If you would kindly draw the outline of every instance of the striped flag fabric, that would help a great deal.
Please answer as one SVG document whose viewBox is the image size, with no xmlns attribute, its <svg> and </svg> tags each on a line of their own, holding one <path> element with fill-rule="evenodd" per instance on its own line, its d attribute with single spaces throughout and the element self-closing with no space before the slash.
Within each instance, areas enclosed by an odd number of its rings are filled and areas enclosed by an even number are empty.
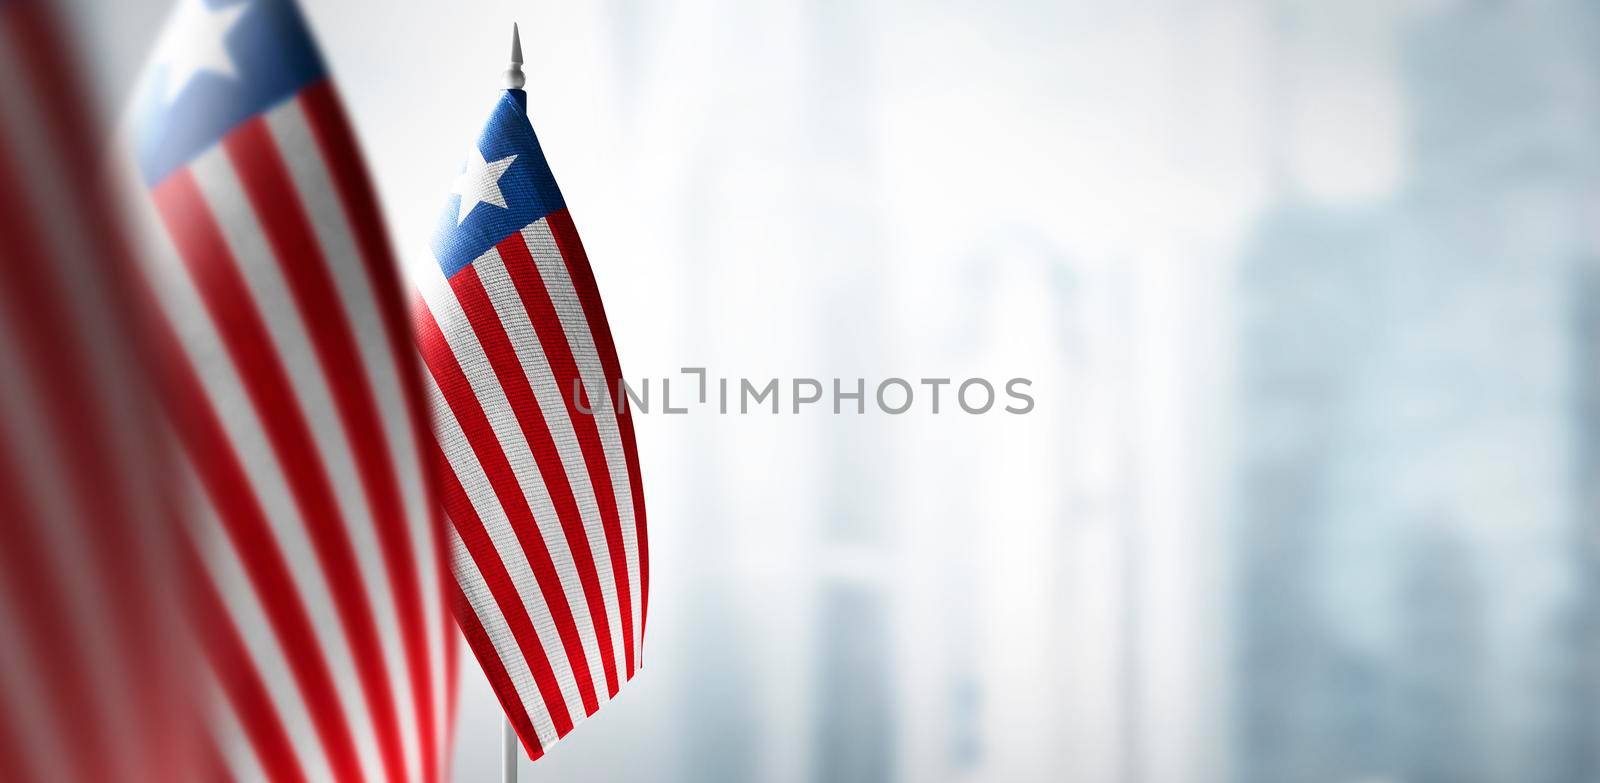
<svg viewBox="0 0 1600 783">
<path fill-rule="evenodd" d="M 450 657 L 455 637 L 444 595 L 442 523 L 431 487 L 432 448 L 400 279 L 356 141 L 301 13 L 291 0 L 184 0 L 169 23 L 134 104 L 132 138 L 151 259 L 139 283 L 159 314 L 152 334 L 164 384 L 162 393 L 194 510 L 180 560 L 213 698 L 208 716 L 217 775 L 241 780 L 440 781 L 450 725 Z"/>
<path fill-rule="evenodd" d="M 175 488 L 165 477 L 165 455 L 153 421 L 153 384 L 138 336 L 138 314 L 128 283 L 132 257 L 118 223 L 87 103 L 71 77 L 74 61 L 46 2 L 0 1 L 0 629 L 0 780 L 21 783 L 65 781 L 182 781 L 191 779 L 185 735 L 194 727 L 184 716 L 182 681 L 187 665 L 170 573 L 174 527 L 167 507 Z"/>
<path fill-rule="evenodd" d="M 630 413 L 612 403 L 622 373 L 593 272 L 526 113 L 526 92 L 511 88 L 502 93 L 475 144 L 439 220 L 431 255 L 412 271 L 420 295 L 413 315 L 435 435 L 450 568 L 457 583 L 451 599 L 460 625 L 529 756 L 535 759 L 616 693 L 641 665 L 649 582 L 648 551 L 639 462 Z"/>
</svg>

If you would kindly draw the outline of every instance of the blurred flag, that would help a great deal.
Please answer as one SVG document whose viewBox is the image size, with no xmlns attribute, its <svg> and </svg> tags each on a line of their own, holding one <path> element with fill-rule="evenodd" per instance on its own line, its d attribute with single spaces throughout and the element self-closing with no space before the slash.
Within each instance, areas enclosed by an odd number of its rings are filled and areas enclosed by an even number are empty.
<svg viewBox="0 0 1600 783">
<path fill-rule="evenodd" d="M 154 334 L 167 385 L 164 395 L 198 508 L 183 565 L 217 695 L 210 721 L 222 762 L 240 780 L 440 780 L 449 725 L 447 658 L 453 646 L 442 591 L 441 531 L 426 475 L 431 454 L 399 280 L 357 145 L 302 16 L 290 0 L 184 0 L 169 23 L 134 105 L 134 146 L 153 258 L 143 282 L 162 314 Z"/>
<path fill-rule="evenodd" d="M 91 115 L 72 77 L 79 58 L 63 49 L 65 40 L 43 2 L 0 2 L 0 630 L 0 780 L 20 783 L 66 781 L 179 781 L 189 779 L 182 676 L 187 668 L 175 593 L 168 583 L 174 544 L 169 502 L 174 498 L 153 413 L 153 392 L 130 288 L 131 257 L 117 225 Z"/>
<path fill-rule="evenodd" d="M 414 309 L 419 348 L 429 371 L 424 384 L 432 409 L 451 567 L 460 588 L 452 597 L 457 619 L 532 759 L 615 694 L 639 663 L 648 596 L 648 557 L 638 459 L 630 415 L 610 405 L 621 372 L 593 273 L 526 114 L 526 93 L 512 88 L 502 94 L 467 160 L 437 227 L 432 259 L 413 274 L 423 300 Z"/>
</svg>

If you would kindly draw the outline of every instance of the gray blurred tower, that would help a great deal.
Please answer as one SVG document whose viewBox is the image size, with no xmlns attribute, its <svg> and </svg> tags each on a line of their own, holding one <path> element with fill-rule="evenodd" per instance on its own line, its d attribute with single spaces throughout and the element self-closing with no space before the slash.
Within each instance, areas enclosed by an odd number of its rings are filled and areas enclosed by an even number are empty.
<svg viewBox="0 0 1600 783">
<path fill-rule="evenodd" d="M 1381 663 L 1371 651 L 1357 647 L 1338 623 L 1323 586 L 1352 565 L 1328 558 L 1340 521 L 1338 469 L 1350 456 L 1346 436 L 1361 413 L 1356 385 L 1368 348 L 1376 337 L 1372 322 L 1362 319 L 1365 278 L 1383 255 L 1384 221 L 1368 214 L 1335 215 L 1290 203 L 1266 218 L 1240 268 L 1238 418 L 1245 428 L 1238 440 L 1236 498 L 1235 653 L 1236 779 L 1249 783 L 1364 779 L 1382 774 L 1389 766 Z"/>
<path fill-rule="evenodd" d="M 1362 317 L 1367 284 L 1388 251 L 1390 227 L 1382 208 L 1331 210 L 1306 202 L 1291 172 L 1292 102 L 1296 93 L 1295 49 L 1302 44 L 1299 4 L 1288 0 L 1268 2 L 1268 75 L 1263 121 L 1267 129 L 1266 165 L 1274 199 L 1246 246 L 1238 267 L 1236 420 L 1241 426 L 1234 457 L 1234 645 L 1232 653 L 1234 778 L 1245 783 L 1287 783 L 1379 777 L 1391 767 L 1383 668 L 1371 649 L 1358 648 L 1342 629 L 1323 587 L 1348 565 L 1328 558 L 1339 523 L 1337 473 L 1350 448 L 1345 435 L 1361 413 L 1357 380 L 1376 336 L 1374 320 Z"/>
<path fill-rule="evenodd" d="M 1506 533 L 1500 541 L 1487 541 L 1479 558 L 1496 590 L 1485 598 L 1486 628 L 1499 655 L 1486 661 L 1485 691 L 1500 714 L 1524 717 L 1498 721 L 1487 744 L 1489 777 L 1553 783 L 1600 780 L 1600 678 L 1596 663 L 1600 648 L 1600 577 L 1596 570 L 1596 475 L 1600 454 L 1596 385 L 1597 363 L 1596 207 L 1600 195 L 1600 8 L 1580 0 L 1457 2 L 1416 24 L 1405 39 L 1405 76 L 1414 114 L 1410 240 L 1444 272 L 1464 278 L 1450 292 L 1411 289 L 1455 311 L 1432 329 L 1436 340 L 1453 336 L 1438 367 L 1484 364 L 1487 350 L 1499 353 L 1483 383 L 1456 371 L 1457 393 L 1501 417 L 1514 410 L 1527 421 L 1523 427 L 1484 427 L 1467 435 L 1505 447 L 1532 433 L 1544 433 L 1551 456 L 1514 470 L 1528 503 L 1526 519 L 1498 519 Z M 1423 310 L 1406 331 L 1423 334 L 1422 319 L 1440 317 Z"/>
<path fill-rule="evenodd" d="M 1556 720 L 1564 729 L 1560 749 L 1553 755 L 1568 780 L 1600 780 L 1600 653 L 1600 577 L 1600 264 L 1590 263 L 1574 289 L 1575 372 L 1578 440 L 1577 497 L 1571 541 L 1572 565 L 1575 571 L 1574 592 L 1568 611 L 1556 633 L 1553 648 L 1566 654 L 1553 685 L 1559 704 Z"/>
<path fill-rule="evenodd" d="M 1484 677 L 1487 649 L 1483 620 L 1484 586 L 1473 553 L 1449 519 L 1431 518 L 1422 520 L 1408 542 L 1409 557 L 1399 594 L 1406 618 L 1400 650 L 1400 726 L 1402 779 L 1410 783 L 1483 783 L 1492 779 L 1485 755 L 1488 748 L 1481 716 L 1491 706 L 1473 685 Z"/>
</svg>

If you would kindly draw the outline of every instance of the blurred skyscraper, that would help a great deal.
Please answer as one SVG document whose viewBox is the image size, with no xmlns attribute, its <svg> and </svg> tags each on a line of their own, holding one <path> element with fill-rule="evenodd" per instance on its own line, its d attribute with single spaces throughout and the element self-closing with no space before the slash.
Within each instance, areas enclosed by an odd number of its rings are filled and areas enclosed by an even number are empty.
<svg viewBox="0 0 1600 783">
<path fill-rule="evenodd" d="M 1340 578 L 1363 584 L 1375 583 L 1374 563 L 1329 561 L 1341 498 L 1338 480 L 1349 446 L 1341 442 L 1360 415 L 1355 386 L 1362 347 L 1373 343 L 1372 326 L 1361 319 L 1360 258 L 1376 255 L 1366 243 L 1373 232 L 1368 215 L 1326 215 L 1309 208 L 1285 205 L 1266 219 L 1241 267 L 1239 419 L 1244 430 L 1239 439 L 1236 615 L 1239 626 L 1236 652 L 1238 779 L 1250 783 L 1364 779 L 1388 766 L 1383 746 L 1380 663 L 1342 634 L 1321 584 Z"/>
<path fill-rule="evenodd" d="M 1405 551 L 1398 607 L 1404 618 L 1396 651 L 1394 702 L 1399 706 L 1395 740 L 1400 746 L 1397 778 L 1412 783 L 1476 783 L 1493 779 L 1486 752 L 1490 752 L 1483 717 L 1493 705 L 1477 685 L 1485 680 L 1488 648 L 1484 625 L 1485 584 L 1476 565 L 1477 559 L 1447 518 L 1422 519 L 1400 546 Z"/>
<path fill-rule="evenodd" d="M 1562 708 L 1557 715 L 1569 727 L 1564 750 L 1558 760 L 1574 779 L 1600 780 L 1600 654 L 1600 568 L 1600 269 L 1593 265 L 1573 288 L 1576 317 L 1573 322 L 1576 332 L 1573 360 L 1576 367 L 1578 434 L 1576 479 L 1579 491 L 1570 541 L 1572 565 L 1576 572 L 1573 598 L 1553 643 L 1568 656 L 1556 684 Z"/>
<path fill-rule="evenodd" d="M 1594 702 L 1594 561 L 1577 542 L 1593 536 L 1593 327 L 1580 317 L 1590 296 L 1600 153 L 1600 38 L 1592 5 L 1572 0 L 1529 2 L 1479 0 L 1434 5 L 1398 36 L 1410 162 L 1398 193 L 1371 203 L 1330 207 L 1308 202 L 1290 184 L 1255 232 L 1240 265 L 1236 512 L 1235 767 L 1243 781 L 1593 781 L 1594 712 Z"/>
</svg>

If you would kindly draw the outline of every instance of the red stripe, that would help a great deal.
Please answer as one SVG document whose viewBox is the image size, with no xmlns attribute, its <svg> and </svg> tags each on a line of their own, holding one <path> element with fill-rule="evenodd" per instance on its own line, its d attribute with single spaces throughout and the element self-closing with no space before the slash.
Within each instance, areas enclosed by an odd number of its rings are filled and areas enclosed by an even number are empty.
<svg viewBox="0 0 1600 783">
<path fill-rule="evenodd" d="M 451 632 L 453 628 L 451 621 L 453 614 L 445 600 L 445 584 L 454 581 L 443 558 L 444 537 L 442 512 L 437 501 L 433 471 L 425 468 L 427 509 L 426 518 L 434 535 L 429 539 L 434 542 L 437 556 L 436 584 L 442 608 L 435 620 L 441 624 L 442 670 L 444 701 L 441 726 L 431 721 L 436 733 L 425 739 L 424 762 L 429 766 L 424 778 L 424 783 L 438 783 L 449 779 L 448 763 L 452 756 L 457 679 L 456 672 L 456 638 Z M 434 694 L 430 694 L 429 704 L 434 705 Z"/>
<path fill-rule="evenodd" d="M 525 370 L 474 267 L 468 265 L 449 281 L 485 353 L 523 433 L 557 513 L 557 517 L 574 560 L 585 600 L 589 610 L 610 694 L 616 694 L 616 670 L 608 617 L 594 557 L 560 452 L 532 389 Z M 584 703 L 589 715 L 599 707 L 586 696 Z M 580 685 L 591 680 L 586 668 L 579 680 Z"/>
<path fill-rule="evenodd" d="M 4 545 L 0 547 L 0 578 L 19 625 L 6 631 L 27 648 L 34 679 L 47 693 L 55 735 L 73 749 L 68 762 L 81 780 L 109 780 L 116 769 L 100 721 L 82 719 L 100 713 L 82 652 L 88 644 L 76 631 L 103 619 L 99 616 L 79 616 L 65 598 L 66 588 L 39 533 L 44 522 L 30 498 L 10 449 L 12 434 L 0 431 L 0 533 L 4 533 Z"/>
<path fill-rule="evenodd" d="M 179 562 L 200 640 L 222 689 L 237 716 L 252 747 L 268 778 L 273 781 L 305 781 L 306 776 L 297 759 L 281 717 L 274 708 L 264 682 L 250 659 L 247 646 L 230 616 L 222 598 L 206 572 L 194 543 L 188 536 L 183 536 L 180 545 Z M 215 744 L 209 741 L 201 743 L 208 746 Z"/>
<path fill-rule="evenodd" d="M 92 112 L 80 79 L 81 63 L 72 57 L 72 48 L 61 45 L 66 39 L 53 3 L 44 2 L 19 2 L 8 5 L 9 24 L 0 25 L 6 39 L 0 47 L 16 53 L 23 79 L 33 87 L 28 96 L 40 102 L 34 115 L 42 122 L 53 151 L 51 163 L 64 169 L 70 177 L 74 207 L 85 216 L 79 223 L 81 229 L 104 246 L 97 249 L 111 256 L 95 266 L 98 272 L 117 282 L 107 288 L 120 294 L 127 292 L 126 274 L 134 268 L 124 226 L 118 218 L 122 212 L 115 196 L 121 189 L 107 186 L 112 178 L 104 164 L 104 146 L 96 130 L 101 124 Z M 109 297 L 106 302 L 122 318 L 130 316 L 124 296 Z M 29 150 L 34 154 L 45 154 L 43 150 Z"/>
<path fill-rule="evenodd" d="M 85 326 L 72 311 L 74 299 L 60 275 L 71 270 L 93 271 L 93 286 L 106 286 L 105 294 L 123 294 L 116 274 L 95 269 L 99 262 L 118 260 L 103 244 L 90 241 L 90 249 L 105 256 L 63 259 L 41 230 L 44 222 L 26 210 L 7 209 L 0 216 L 0 234 L 7 241 L 6 283 L 0 286 L 9 319 L 6 325 L 20 347 L 29 384 L 37 384 L 44 422 L 53 440 L 62 447 L 63 464 L 54 467 L 69 485 L 76 512 L 61 523 L 73 525 L 90 553 L 92 565 L 84 570 L 97 582 L 96 597 L 109 603 L 104 618 L 119 646 L 122 666 L 136 675 L 128 684 L 134 701 L 159 705 L 156 680 L 142 676 L 156 669 L 163 657 L 160 642 L 147 634 L 156 614 L 139 538 L 143 526 L 159 523 L 152 515 L 141 516 L 133 500 L 129 471 L 148 454 L 115 453 L 114 428 L 108 409 L 104 376 L 93 373 Z M 0 182 L 20 182 L 7 140 L 0 133 Z M 129 378 L 123 395 L 143 395 L 147 390 L 142 377 Z M 96 335 L 98 339 L 121 338 L 114 349 L 137 347 L 129 335 Z M 111 297 L 85 294 L 77 306 L 87 307 Z M 100 239 L 91 229 L 87 238 Z"/>
<path fill-rule="evenodd" d="M 248 477 L 223 428 L 170 323 L 156 323 L 157 343 L 167 365 L 159 375 L 168 386 L 163 397 L 191 460 L 221 516 L 279 638 L 338 778 L 359 779 L 361 774 L 349 728 L 345 723 L 327 664 L 300 596 Z M 237 294 L 242 287 L 220 234 L 190 175 L 182 170 L 155 191 L 156 203 L 201 288 L 227 286 Z M 269 370 L 259 365 L 276 362 L 276 356 L 255 343 L 242 356 L 243 333 L 259 333 L 262 327 L 252 305 L 229 307 L 214 293 L 206 303 L 224 337 L 240 344 L 229 347 L 253 397 L 275 390 L 281 399 L 256 402 L 264 421 L 279 431 L 299 421 L 298 410 L 281 414 L 283 390 L 264 387 L 258 377 Z M 307 515 L 313 539 L 319 549 L 334 548 L 326 520 Z M 342 572 L 328 573 L 335 601 L 348 600 L 340 586 L 348 583 L 355 571 L 347 560 Z M 303 473 L 308 464 L 294 466 Z M 143 295 L 154 303 L 153 293 Z M 364 656 L 357 650 L 358 665 Z"/>
<path fill-rule="evenodd" d="M 66 445 L 81 526 L 92 553 L 100 598 L 111 604 L 107 619 L 120 650 L 133 706 L 171 716 L 172 692 L 164 677 L 169 669 L 170 645 L 148 630 L 156 624 L 159 597 L 150 590 L 158 577 L 147 543 L 171 533 L 170 521 L 137 503 L 131 481 L 163 480 L 166 476 L 150 391 L 144 321 L 147 315 L 134 306 L 129 277 L 137 269 L 108 180 L 91 113 L 50 3 L 25 2 L 13 5 L 6 43 L 18 57 L 20 76 L 33 87 L 28 96 L 43 104 L 34 115 L 47 135 L 48 149 L 20 149 L 0 138 L 0 151 L 41 156 L 63 173 L 61 188 L 79 217 L 71 225 L 89 255 L 68 260 L 54 241 L 36 234 L 47 222 L 10 208 L 0 224 L 13 264 L 6 264 L 6 289 L 21 303 L 41 341 L 23 340 L 44 351 L 44 361 L 35 358 L 33 376 L 50 389 L 44 396 L 57 441 Z M 78 309 L 95 308 L 117 334 L 79 332 L 86 325 L 65 306 L 73 301 Z M 103 387 L 107 372 L 116 377 L 116 405 L 96 400 L 92 390 Z M 68 289 L 61 275 L 49 273 L 58 267 L 94 280 L 90 285 Z M 109 356 L 89 357 L 85 345 L 112 342 Z M 13 182 L 16 172 L 9 161 L 0 161 L 0 182 Z M 93 358 L 106 360 L 97 379 L 82 363 Z M 158 726 L 146 723 L 142 737 L 159 733 Z"/>
<path fill-rule="evenodd" d="M 105 402 L 94 394 L 104 386 L 91 370 L 81 323 L 74 317 L 57 271 L 93 264 L 94 258 L 63 259 L 40 232 L 42 222 L 27 210 L 7 209 L 0 216 L 0 232 L 10 247 L 3 263 L 7 283 L 0 286 L 8 319 L 4 325 L 21 355 L 25 375 L 7 381 L 32 387 L 42 409 L 40 420 L 60 450 L 61 461 L 46 468 L 63 480 L 71 494 L 75 512 L 50 524 L 75 527 L 74 539 L 87 546 L 91 560 L 82 569 L 94 583 L 93 597 L 107 604 L 94 606 L 94 616 L 78 616 L 61 604 L 45 629 L 52 645 L 81 644 L 89 640 L 75 638 L 71 624 L 109 626 L 118 661 L 134 700 L 158 703 L 145 676 L 160 662 L 157 644 L 147 633 L 154 614 L 136 535 L 141 524 L 155 520 L 137 516 L 129 499 L 127 464 L 113 456 Z M 67 698 L 84 700 L 73 709 L 96 711 L 94 695 L 88 691 L 86 669 L 78 668 L 66 680 L 54 679 Z M 109 763 L 100 754 L 110 751 L 100 725 L 87 729 L 85 763 Z M 20 182 L 9 142 L 0 133 L 0 182 Z M 42 582 L 17 594 L 30 609 L 46 599 L 33 592 L 54 594 L 63 587 Z M 23 565 L 43 577 L 52 571 L 43 540 L 34 542 L 41 549 Z M 54 667 L 65 656 L 77 660 L 72 650 L 62 649 L 38 662 Z M 79 744 L 79 728 L 70 725 L 62 735 Z M 130 393 L 143 392 L 138 379 L 131 379 Z M 19 548 L 27 530 L 16 530 Z M 124 461 L 141 455 L 122 454 Z"/>
<path fill-rule="evenodd" d="M 452 632 L 457 628 L 452 624 L 453 612 L 447 610 L 444 617 L 445 622 L 444 645 L 447 695 L 446 714 L 451 716 L 455 714 L 456 701 L 455 697 L 459 673 L 459 664 L 456 640 Z M 456 582 L 448 567 L 441 572 L 441 589 Z M 446 733 L 453 736 L 453 731 Z"/>
<path fill-rule="evenodd" d="M 419 349 L 454 416 L 460 424 L 490 483 L 530 564 L 550 612 L 586 706 L 594 702 L 594 694 L 587 675 L 587 664 L 570 607 L 545 541 L 513 471 L 495 436 L 484 411 L 431 312 L 422 302 L 415 308 Z M 571 721 L 564 706 L 551 714 L 560 735 L 571 729 Z"/>
<path fill-rule="evenodd" d="M 401 782 L 405 776 L 397 719 L 373 612 L 361 580 L 357 558 L 335 501 L 334 492 L 287 375 L 245 281 L 196 183 L 187 171 L 180 171 L 155 189 L 156 202 L 257 413 L 310 537 L 351 650 L 351 655 L 371 717 L 388 779 Z"/>
<path fill-rule="evenodd" d="M 242 125 L 225 140 L 226 149 L 289 284 L 301 320 L 308 325 L 313 347 L 336 405 L 348 444 L 357 464 L 398 617 L 417 724 L 423 739 L 425 769 L 433 766 L 434 718 L 431 668 L 419 576 L 399 484 L 372 390 L 350 325 L 324 255 L 265 120 L 257 118 Z M 395 726 L 392 750 L 399 759 L 399 730 Z M 333 259 L 337 263 L 352 263 L 354 259 Z"/>
<path fill-rule="evenodd" d="M 480 662 L 509 719 L 532 759 L 538 759 L 542 754 L 540 743 L 523 704 L 494 647 L 465 596 L 459 584 L 452 579 L 447 588 L 450 601 L 461 630 Z"/>
<path fill-rule="evenodd" d="M 54 4 L 45 2 L 18 2 L 8 4 L 6 11 L 10 23 L 0 25 L 4 47 L 15 54 L 21 77 L 33 86 L 32 97 L 43 103 L 37 115 L 47 123 L 51 142 L 60 145 L 61 164 L 76 181 L 98 181 L 101 172 L 96 166 L 101 157 L 93 130 L 100 125 L 87 111 L 88 106 L 76 75 L 81 71 L 80 63 L 69 58 L 61 42 L 67 40 L 61 33 Z M 93 200 L 92 188 L 84 188 L 85 196 Z"/>
<path fill-rule="evenodd" d="M 7 247 L 0 254 L 10 321 L 1 327 L 13 336 L 25 369 L 19 377 L 0 381 L 12 389 L 31 388 L 41 406 L 40 424 L 59 448 L 61 461 L 44 468 L 65 483 L 74 508 L 44 524 L 74 528 L 72 539 L 88 551 L 50 554 L 48 541 L 36 538 L 38 517 L 20 513 L 25 502 L 20 485 L 6 489 L 0 531 L 8 575 L 22 580 L 1 591 L 14 599 L 24 627 L 12 630 L 26 642 L 54 712 L 62 712 L 56 732 L 75 752 L 68 765 L 87 779 L 116 773 L 147 774 L 155 770 L 141 751 L 161 741 L 160 722 L 129 726 L 109 706 L 135 711 L 164 709 L 170 696 L 159 676 L 167 648 L 154 633 L 155 602 L 141 536 L 158 536 L 160 520 L 132 501 L 132 469 L 147 468 L 149 453 L 122 451 L 116 433 L 122 426 L 102 393 L 134 408 L 144 400 L 145 379 L 127 366 L 97 366 L 87 347 L 104 342 L 114 361 L 138 348 L 128 334 L 88 331 L 78 313 L 98 307 L 112 323 L 128 324 L 119 279 L 125 257 L 116 243 L 95 176 L 86 105 L 64 57 L 52 8 L 41 2 L 10 6 L 0 29 L 0 44 L 17 57 L 14 98 L 30 102 L 19 122 L 37 122 L 45 148 L 20 147 L 0 137 L 0 178 L 14 194 L 21 180 L 14 155 L 41 157 L 69 204 L 46 204 L 42 209 L 73 208 L 72 230 L 87 252 L 68 259 L 42 230 L 48 221 L 8 200 L 0 225 Z M 105 627 L 106 654 L 113 659 L 114 695 L 97 693 L 84 654 L 89 627 Z M 78 607 L 64 597 L 59 579 L 68 568 L 89 578 L 91 606 Z M 130 756 L 113 759 L 109 734 L 130 734 Z M 21 479 L 6 468 L 0 484 Z M 35 464 L 43 455 L 26 455 Z"/>
<path fill-rule="evenodd" d="M 191 366 L 184 358 L 178 338 L 167 323 L 157 322 L 158 347 L 165 365 L 159 376 L 165 380 L 169 415 L 241 561 L 279 642 L 336 777 L 343 779 L 360 779 L 361 773 L 355 748 L 341 710 L 332 679 L 305 608 L 264 513 L 249 486 L 249 480 Z M 207 629 L 203 618 L 198 618 L 202 632 Z"/>
<path fill-rule="evenodd" d="M 125 275 L 132 266 L 103 186 L 85 100 L 66 58 L 55 16 L 47 3 L 21 3 L 0 26 L 7 47 L 16 57 L 21 85 L 14 97 L 38 102 L 20 121 L 37 121 L 46 149 L 18 147 L 0 137 L 0 182 L 15 183 L 18 171 L 9 153 L 44 158 L 65 198 L 74 212 L 71 228 L 84 250 L 80 257 L 65 258 L 53 238 L 40 235 L 47 222 L 12 205 L 0 219 L 0 233 L 9 245 L 2 261 L 11 314 L 26 323 L 11 326 L 29 368 L 20 383 L 36 383 L 43 412 L 42 420 L 61 449 L 63 463 L 51 469 L 68 483 L 76 510 L 50 524 L 77 527 L 75 539 L 87 545 L 89 560 L 75 565 L 93 581 L 93 616 L 62 616 L 59 622 L 104 626 L 115 663 L 118 696 L 128 700 L 116 714 L 106 712 L 111 703 L 85 704 L 65 735 L 74 747 L 88 747 L 86 763 L 112 763 L 127 774 L 155 774 L 159 763 L 171 763 L 166 729 L 180 711 L 166 675 L 170 649 L 162 635 L 151 632 L 158 614 L 148 542 L 162 538 L 164 521 L 135 499 L 132 482 L 164 477 L 155 442 L 125 430 L 143 431 L 148 378 L 134 358 L 141 355 L 138 320 L 128 306 Z M 91 709 L 105 725 L 132 736 L 127 758 L 100 759 L 105 730 L 81 717 Z M 93 308 L 116 332 L 90 330 L 78 315 Z M 87 670 L 78 669 L 58 687 L 89 687 Z M 126 726 L 122 712 L 159 714 L 163 718 Z M 70 667 L 78 655 L 59 650 L 51 663 Z M 37 583 L 28 591 L 30 604 L 49 586 Z M 92 355 L 86 348 L 97 345 L 108 354 Z M 114 404 L 96 392 L 117 397 Z"/>
<path fill-rule="evenodd" d="M 340 196 L 347 220 L 353 231 L 388 336 L 396 367 L 409 370 L 404 386 L 409 409 L 412 413 L 419 469 L 426 475 L 427 433 L 432 433 L 426 418 L 418 368 L 414 364 L 412 334 L 405 312 L 405 295 L 376 197 L 361 159 L 359 148 L 342 106 L 329 82 L 323 81 L 306 88 L 300 95 L 300 102 Z M 441 535 L 439 559 L 443 558 L 442 519 L 435 529 Z"/>
<path fill-rule="evenodd" d="M 441 758 L 447 760 L 453 757 L 454 741 L 454 717 L 456 713 L 459 679 L 458 640 L 455 634 L 459 626 L 454 618 L 455 613 L 448 605 L 441 618 L 444 624 L 442 636 L 444 652 L 445 672 L 444 688 L 445 696 L 445 724 L 441 741 L 443 748 Z M 458 590 L 454 576 L 446 566 L 439 573 L 441 595 L 449 595 L 452 590 Z"/>
<path fill-rule="evenodd" d="M 18 729 L 16 718 L 21 716 L 10 710 L 0 710 L 0 780 L 11 781 L 15 783 L 34 783 L 34 778 L 26 760 L 35 754 L 23 752 L 22 747 L 24 739 Z M 10 705 L 14 703 L 4 688 L 4 683 L 0 681 L 0 704 Z"/>
<path fill-rule="evenodd" d="M 571 725 L 564 703 L 564 699 L 544 649 L 540 642 L 523 600 L 458 478 L 451 469 L 442 451 L 436 451 L 436 459 L 439 466 L 443 499 L 448 515 L 477 568 L 477 576 L 489 589 L 509 627 L 550 715 L 566 715 L 568 731 Z M 480 659 L 493 658 L 498 662 L 498 653 L 492 647 L 486 651 L 476 651 Z"/>
<path fill-rule="evenodd" d="M 623 537 L 611 475 L 587 390 L 581 391 L 581 400 L 572 395 L 581 378 L 565 332 L 546 286 L 522 234 L 518 232 L 505 239 L 498 247 L 506 270 L 516 289 L 542 346 L 581 448 L 589 479 L 599 506 L 621 618 L 627 678 L 632 678 L 635 669 L 631 589 Z M 614 666 L 607 666 L 609 692 L 614 697 L 618 689 Z M 608 632 L 602 648 L 610 654 L 610 640 Z"/>
<path fill-rule="evenodd" d="M 94 117 L 78 74 L 81 63 L 70 56 L 56 10 L 47 2 L 10 3 L 11 24 L 0 26 L 7 35 L 5 46 L 17 54 L 26 81 L 33 86 L 29 96 L 43 103 L 35 114 L 45 130 L 52 150 L 27 150 L 32 155 L 48 154 L 52 163 L 69 173 L 74 209 L 83 216 L 77 226 L 106 257 L 94 261 L 94 270 L 105 282 L 108 295 L 99 300 L 113 313 L 112 321 L 137 332 L 139 316 L 131 307 L 129 274 L 136 270 L 133 253 L 122 220 L 122 205 L 116 201 L 121 188 L 110 186 L 114 176 L 107 172 L 104 147 L 97 132 L 100 122 Z M 14 188 L 9 193 L 23 192 L 24 188 Z"/>
<path fill-rule="evenodd" d="M 564 208 L 550 214 L 546 219 L 566 266 L 582 306 L 598 351 L 608 384 L 608 402 L 615 405 L 622 376 L 618 356 L 595 278 L 568 210 Z M 647 623 L 650 578 L 645 504 L 643 499 L 641 473 L 631 409 L 625 406 L 617 417 L 628 469 L 635 520 L 641 586 L 641 646 Z"/>
<path fill-rule="evenodd" d="M 232 783 L 236 780 L 231 771 L 221 749 L 213 737 L 197 742 L 195 779 L 196 783 Z"/>
<path fill-rule="evenodd" d="M 444 525 L 438 513 L 432 472 L 424 462 L 431 433 L 409 326 L 405 313 L 405 300 L 400 275 L 377 200 L 350 123 L 330 81 L 323 80 L 303 90 L 298 99 L 340 197 L 346 220 L 352 231 L 383 324 L 410 421 L 417 474 L 423 479 L 435 569 L 442 577 L 448 572 L 444 560 Z M 434 726 L 432 718 L 421 726 L 432 733 L 424 741 L 422 759 L 430 782 L 440 779 L 441 761 L 449 757 L 439 753 L 440 746 L 449 742 L 453 712 L 453 687 L 448 687 L 444 727 Z M 454 634 L 449 611 L 442 612 L 447 659 L 452 654 Z M 429 690 L 426 705 L 431 715 L 433 696 Z M 448 684 L 454 685 L 454 673 L 450 670 Z"/>
</svg>

